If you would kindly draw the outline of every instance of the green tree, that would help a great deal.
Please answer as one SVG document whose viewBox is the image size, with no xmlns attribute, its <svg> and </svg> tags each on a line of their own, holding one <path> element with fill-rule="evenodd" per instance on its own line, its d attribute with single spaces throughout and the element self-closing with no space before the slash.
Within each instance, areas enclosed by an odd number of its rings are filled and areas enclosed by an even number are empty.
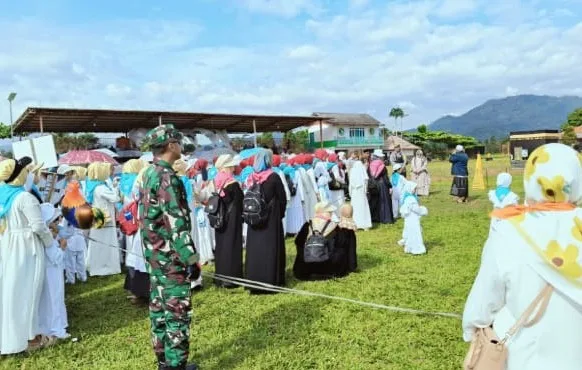
<svg viewBox="0 0 582 370">
<path fill-rule="evenodd" d="M 0 122 L 0 139 L 9 138 L 11 137 L 11 130 L 10 126 Z"/>
<path fill-rule="evenodd" d="M 267 133 L 262 133 L 257 139 L 257 145 L 262 146 L 270 148 L 274 145 L 274 141 L 273 134 L 269 132 L 265 132 Z"/>
<path fill-rule="evenodd" d="M 568 145 L 573 145 L 577 143 L 577 138 L 576 134 L 574 130 L 574 126 L 570 126 L 568 125 L 563 131 L 562 139 L 561 140 L 563 144 Z"/>
<path fill-rule="evenodd" d="M 286 132 L 284 136 L 284 145 L 288 151 L 296 153 L 300 153 L 306 151 L 309 145 L 309 135 L 307 130 L 300 130 L 295 132 L 291 131 Z"/>
<path fill-rule="evenodd" d="M 397 122 L 398 118 L 402 119 L 405 115 L 404 111 L 402 108 L 398 107 L 392 107 L 390 111 L 389 116 L 394 118 L 395 120 L 395 131 L 397 131 Z"/>
<path fill-rule="evenodd" d="M 427 125 L 424 124 L 417 127 L 417 132 L 423 134 L 427 133 L 428 129 Z"/>
<path fill-rule="evenodd" d="M 578 108 L 571 112 L 568 116 L 567 121 L 562 125 L 562 129 L 564 129 L 569 126 L 571 127 L 575 127 L 582 126 L 582 108 Z"/>
</svg>

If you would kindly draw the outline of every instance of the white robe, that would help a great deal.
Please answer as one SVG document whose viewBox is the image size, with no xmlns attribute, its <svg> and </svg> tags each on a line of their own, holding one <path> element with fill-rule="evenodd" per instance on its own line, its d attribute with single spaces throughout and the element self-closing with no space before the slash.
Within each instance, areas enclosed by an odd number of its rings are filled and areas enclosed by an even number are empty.
<svg viewBox="0 0 582 370">
<path fill-rule="evenodd" d="M 400 214 L 400 202 L 401 198 L 404 193 L 404 187 L 407 181 L 404 176 L 400 175 L 397 186 L 392 183 L 392 194 L 391 194 L 393 214 L 394 218 L 398 218 Z"/>
<path fill-rule="evenodd" d="M 11 208 L 6 216 L 7 229 L 2 237 L 0 244 L 0 354 L 18 353 L 27 349 L 28 341 L 35 338 L 40 333 L 38 319 L 38 310 L 45 274 L 45 257 L 44 248 L 51 245 L 53 240 L 52 234 L 42 219 L 39 202 L 31 193 L 23 192 L 16 196 Z"/>
<path fill-rule="evenodd" d="M 370 229 L 372 225 L 370 209 L 366 193 L 367 191 L 367 186 L 368 176 L 365 168 L 361 161 L 354 161 L 352 168 L 349 174 L 349 192 L 353 209 L 353 219 L 358 229 Z"/>
<path fill-rule="evenodd" d="M 66 329 L 68 325 L 65 301 L 64 275 L 65 253 L 59 246 L 58 241 L 53 240 L 52 246 L 45 248 L 46 262 L 46 273 L 41 298 L 39 312 L 39 324 L 41 334 L 48 336 L 54 336 L 58 338 L 66 338 L 69 336 Z"/>
<path fill-rule="evenodd" d="M 197 200 L 196 208 L 194 209 L 192 221 L 193 225 L 193 235 L 194 243 L 199 255 L 200 264 L 204 264 L 214 260 L 215 236 L 214 229 L 210 226 L 208 218 L 204 208 L 203 203 L 208 201 L 215 189 L 213 182 L 208 182 L 206 186 L 199 191 L 199 196 Z M 199 189 L 202 185 L 201 178 L 197 185 Z"/>
<path fill-rule="evenodd" d="M 290 191 L 284 173 L 280 170 L 276 171 L 275 172 L 277 173 L 281 180 L 284 187 L 285 192 L 286 196 L 286 202 L 287 206 L 285 214 L 282 220 L 283 230 L 285 236 L 287 233 L 287 225 L 288 209 L 290 204 L 291 198 Z"/>
<path fill-rule="evenodd" d="M 127 267 L 131 267 L 140 272 L 147 273 L 146 262 L 143 253 L 142 239 L 140 229 L 138 232 L 130 236 L 126 235 L 126 250 L 130 253 L 127 253 L 125 259 L 125 263 Z M 138 186 L 134 183 L 132 190 L 132 194 L 133 194 L 135 198 L 124 198 L 124 206 L 130 204 L 133 200 L 138 198 L 139 190 Z"/>
<path fill-rule="evenodd" d="M 307 171 L 303 168 L 298 168 L 297 171 L 299 173 L 302 184 L 304 195 L 304 216 L 306 220 L 312 219 L 315 215 L 315 206 L 317 203 L 317 198 L 316 187 L 314 187 L 314 181 L 312 181 Z"/>
<path fill-rule="evenodd" d="M 77 277 L 82 281 L 87 281 L 86 260 L 87 245 L 84 231 L 73 227 L 63 218 L 61 225 L 62 228 L 59 234 L 59 236 L 67 240 L 67 247 L 65 251 L 65 265 L 66 279 L 67 283 L 74 284 Z"/>
<path fill-rule="evenodd" d="M 295 196 L 291 197 L 290 205 L 287 210 L 286 218 L 287 228 L 287 232 L 291 234 L 297 234 L 305 223 L 304 204 L 305 196 L 303 184 L 300 172 L 296 171 L 293 179 L 292 180 L 296 190 Z"/>
<path fill-rule="evenodd" d="M 91 229 L 89 235 L 88 249 L 86 266 L 91 276 L 104 276 L 117 274 L 121 273 L 121 261 L 119 248 L 119 242 L 117 232 L 115 225 L 115 203 L 119 202 L 120 198 L 117 190 L 111 189 L 106 185 L 98 185 L 94 191 L 94 199 L 93 206 L 104 210 L 111 220 L 103 226 L 105 228 L 97 229 Z"/>
<path fill-rule="evenodd" d="M 400 213 L 404 219 L 404 225 L 402 239 L 399 244 L 404 247 L 404 252 L 417 255 L 426 253 L 426 249 L 423 241 L 422 228 L 420 222 L 420 217 L 428 215 L 428 211 L 425 206 L 420 206 L 414 196 L 408 196 L 404 201 L 400 209 Z"/>
<path fill-rule="evenodd" d="M 338 218 L 340 215 L 340 207 L 344 204 L 345 200 L 345 194 L 344 190 L 330 190 L 331 203 L 337 208 L 335 214 Z M 345 185 L 345 172 L 342 177 L 338 165 L 334 165 L 331 170 L 335 178 L 340 184 Z"/>
<path fill-rule="evenodd" d="M 464 341 L 468 341 L 472 339 L 475 328 L 482 328 L 493 324 L 493 328 L 498 337 L 503 338 L 546 284 L 540 273 L 533 269 L 535 265 L 545 265 L 537 254 L 521 237 L 508 219 L 499 222 L 491 232 L 483 249 L 480 269 L 466 302 L 462 324 Z M 556 290 L 552 295 L 546 310 L 539 322 L 528 328 L 522 328 L 508 343 L 509 358 L 506 370 L 579 370 L 582 365 L 582 304 L 580 288 L 563 280 L 562 285 L 555 285 Z M 571 240 L 571 232 L 573 216 L 582 217 L 582 212 L 577 210 L 572 212 L 560 212 L 557 217 L 544 216 L 541 212 L 539 218 L 530 217 L 531 227 L 535 227 L 534 240 L 540 245 L 546 245 L 549 239 L 544 238 L 545 231 L 557 228 L 561 230 L 559 241 L 563 246 L 566 240 Z"/>
</svg>

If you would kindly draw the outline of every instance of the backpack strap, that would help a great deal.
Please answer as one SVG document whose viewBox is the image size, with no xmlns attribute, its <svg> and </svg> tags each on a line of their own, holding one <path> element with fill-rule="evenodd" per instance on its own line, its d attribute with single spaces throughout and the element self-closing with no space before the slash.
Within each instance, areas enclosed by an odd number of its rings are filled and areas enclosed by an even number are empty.
<svg viewBox="0 0 582 370">
<path fill-rule="evenodd" d="M 327 221 L 324 226 L 321 232 L 322 235 L 324 235 L 327 228 L 330 225 L 331 221 L 332 220 L 327 220 Z"/>
</svg>

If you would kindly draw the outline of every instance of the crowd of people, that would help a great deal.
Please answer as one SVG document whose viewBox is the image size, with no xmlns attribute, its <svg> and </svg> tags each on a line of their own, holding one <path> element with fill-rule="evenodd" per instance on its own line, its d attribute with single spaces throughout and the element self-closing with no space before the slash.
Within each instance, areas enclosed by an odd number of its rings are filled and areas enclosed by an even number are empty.
<svg viewBox="0 0 582 370">
<path fill-rule="evenodd" d="M 373 223 L 393 224 L 398 217 L 404 217 L 405 223 L 401 245 L 406 253 L 421 254 L 426 252 L 421 234 L 420 217 L 428 213 L 419 203 L 418 195 L 429 195 L 430 180 L 425 156 L 419 151 L 410 162 L 415 183 L 406 178 L 407 158 L 398 154 L 391 164 L 382 151 L 339 153 L 320 149 L 311 154 L 303 153 L 276 155 L 270 150 L 259 149 L 249 158 L 225 153 L 210 161 L 182 156 L 181 134 L 168 124 L 151 131 L 147 138 L 154 155 L 153 163 L 132 158 L 117 169 L 109 163 L 92 163 L 86 167 L 62 165 L 55 171 L 60 177 L 47 197 L 48 178 L 29 157 L 0 161 L 0 224 L 3 230 L 0 245 L 0 355 L 41 349 L 69 336 L 63 284 L 84 283 L 88 277 L 120 274 L 125 264 L 125 287 L 132 303 L 149 305 L 154 349 L 161 369 L 192 369 L 187 366 L 191 291 L 202 288 L 201 269 L 211 263 L 218 278 L 213 283 L 220 288 L 237 288 L 236 278 L 277 286 L 285 286 L 286 259 L 285 236 L 294 235 L 297 254 L 291 271 L 300 280 L 327 279 L 346 276 L 357 269 L 356 230 L 369 230 Z M 100 226 L 83 229 L 60 211 L 70 206 L 71 200 L 87 203 L 107 215 Z M 247 288 L 251 294 L 271 293 L 265 289 Z M 64 199 L 74 191 L 79 191 L 80 199 Z M 392 165 L 392 174 L 387 171 L 387 164 Z M 13 300 L 16 293 L 23 299 Z"/>
</svg>

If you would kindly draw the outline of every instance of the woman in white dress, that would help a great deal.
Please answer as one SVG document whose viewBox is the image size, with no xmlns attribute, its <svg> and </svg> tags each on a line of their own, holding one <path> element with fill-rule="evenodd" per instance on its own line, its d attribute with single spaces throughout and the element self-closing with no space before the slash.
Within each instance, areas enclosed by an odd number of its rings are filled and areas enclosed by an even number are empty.
<svg viewBox="0 0 582 370">
<path fill-rule="evenodd" d="M 416 194 L 417 184 L 408 180 L 404 186 L 401 201 L 400 213 L 404 219 L 404 226 L 401 240 L 397 243 L 404 248 L 404 252 L 409 254 L 418 255 L 426 253 L 426 248 L 424 244 L 420 220 L 422 216 L 426 216 L 428 212 L 427 208 L 419 204 Z"/>
<path fill-rule="evenodd" d="M 428 196 L 430 192 L 430 185 L 431 179 L 427 169 L 428 163 L 426 156 L 425 157 L 421 149 L 418 149 L 415 154 L 411 161 L 412 181 L 417 183 L 417 195 L 422 196 Z"/>
<path fill-rule="evenodd" d="M 90 276 L 104 276 L 117 274 L 121 273 L 121 265 L 119 249 L 114 247 L 119 245 L 115 220 L 115 204 L 120 201 L 119 192 L 115 181 L 113 189 L 106 185 L 106 181 L 111 175 L 112 164 L 106 163 L 101 163 L 97 162 L 90 165 L 88 169 L 88 176 L 86 188 L 86 199 L 89 204 L 104 211 L 107 218 L 108 219 L 103 228 L 90 230 L 86 266 Z"/>
<path fill-rule="evenodd" d="M 306 220 L 312 219 L 315 215 L 315 206 L 317 203 L 317 189 L 314 184 L 306 169 L 311 168 L 311 165 L 307 164 L 308 155 L 301 155 L 300 160 L 300 165 L 297 170 L 299 174 L 301 180 L 304 193 L 304 216 Z"/>
<path fill-rule="evenodd" d="M 28 349 L 35 349 L 47 343 L 48 339 L 39 335 L 38 309 L 45 275 L 45 247 L 49 247 L 53 241 L 53 236 L 41 217 L 40 203 L 33 195 L 25 191 L 24 186 L 29 171 L 24 168 L 29 164 L 22 160 L 18 161 L 8 159 L 0 162 L 0 181 L 4 182 L 0 187 L 0 221 L 4 232 L 0 242 L 0 354 L 4 355 L 22 352 Z"/>
<path fill-rule="evenodd" d="M 194 186 L 194 212 L 192 220 L 193 226 L 193 236 L 194 242 L 200 257 L 200 264 L 206 264 L 214 260 L 215 236 L 214 229 L 210 226 L 207 215 L 204 211 L 205 205 L 215 190 L 214 183 L 208 180 L 208 174 L 207 169 L 208 161 L 200 159 L 194 164 L 198 171 L 195 177 Z"/>
<path fill-rule="evenodd" d="M 367 195 L 366 196 L 368 178 L 367 171 L 361 160 L 354 160 L 352 167 L 349 173 L 349 191 L 351 202 L 353 209 L 353 218 L 355 223 L 359 229 L 369 230 L 372 226 L 371 215 Z"/>
<path fill-rule="evenodd" d="M 340 163 L 338 161 L 338 157 L 335 153 L 331 153 L 328 158 L 328 167 L 330 174 L 330 192 L 331 204 L 336 207 L 336 211 L 334 213 L 338 220 L 340 216 L 339 210 L 345 201 L 345 193 L 344 189 L 346 185 L 345 171 L 340 167 Z M 333 179 L 331 179 L 331 175 L 333 175 Z"/>
<path fill-rule="evenodd" d="M 512 206 L 494 211 L 492 215 L 500 220 L 491 231 L 483 249 L 480 269 L 467 300 L 463 317 L 463 338 L 468 341 L 487 332 L 502 339 L 537 297 L 542 297 L 541 303 L 526 320 L 539 316 L 529 325 L 519 328 L 515 335 L 510 335 L 506 344 L 508 352 L 506 370 L 579 370 L 582 363 L 582 252 L 582 209 L 577 206 L 582 200 L 582 167 L 578 153 L 571 148 L 561 144 L 547 144 L 536 149 L 530 156 L 525 166 L 524 179 L 526 206 Z"/>
<path fill-rule="evenodd" d="M 294 235 L 298 233 L 305 222 L 305 216 L 303 208 L 305 199 L 304 191 L 300 173 L 294 168 L 295 164 L 294 160 L 290 159 L 287 162 L 287 166 L 284 170 L 284 174 L 290 178 L 295 190 L 295 195 L 291 197 L 290 204 L 288 208 L 286 217 L 287 225 L 287 233 Z"/>
<path fill-rule="evenodd" d="M 132 294 L 128 298 L 135 304 L 149 301 L 149 277 L 143 256 L 143 251 L 141 234 L 139 231 L 133 235 L 126 235 L 126 247 L 127 253 L 125 259 L 127 270 L 126 278 L 124 288 Z M 144 174 L 150 166 L 147 162 L 139 159 L 133 159 L 126 162 L 123 167 L 120 185 L 120 189 L 123 205 L 126 206 L 140 199 L 140 190 Z"/>
</svg>

